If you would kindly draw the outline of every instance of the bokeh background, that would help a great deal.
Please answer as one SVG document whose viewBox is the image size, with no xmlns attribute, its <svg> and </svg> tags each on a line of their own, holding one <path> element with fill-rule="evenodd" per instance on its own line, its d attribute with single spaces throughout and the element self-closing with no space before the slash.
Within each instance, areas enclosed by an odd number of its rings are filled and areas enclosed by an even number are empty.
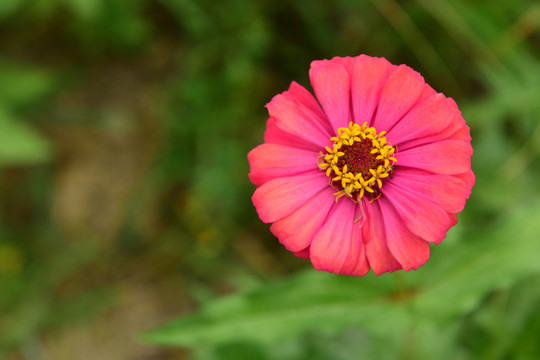
<svg viewBox="0 0 540 360">
<path fill-rule="evenodd" d="M 350 0 L 309 1 L 183 0 L 1 0 L 0 5 L 0 358 L 30 360 L 115 359 L 536 359 L 540 358 L 540 31 L 540 3 L 534 1 Z M 432 248 L 432 259 L 419 271 L 352 278 L 320 273 L 282 248 L 257 216 L 249 198 L 254 190 L 248 179 L 247 152 L 262 141 L 267 114 L 264 105 L 294 80 L 309 88 L 308 71 L 311 60 L 362 54 L 385 57 L 394 64 L 405 63 L 422 73 L 429 84 L 457 101 L 471 129 L 477 182 L 467 206 L 443 244 Z"/>
</svg>

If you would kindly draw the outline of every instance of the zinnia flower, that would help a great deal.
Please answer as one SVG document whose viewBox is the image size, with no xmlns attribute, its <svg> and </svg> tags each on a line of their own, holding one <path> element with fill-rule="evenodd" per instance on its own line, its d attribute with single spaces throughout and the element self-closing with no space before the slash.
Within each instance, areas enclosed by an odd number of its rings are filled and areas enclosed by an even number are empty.
<svg viewBox="0 0 540 360">
<path fill-rule="evenodd" d="M 257 188 L 252 200 L 263 223 L 272 223 L 271 231 L 285 247 L 299 257 L 309 258 L 316 269 L 340 274 L 362 276 L 372 268 L 376 275 L 401 269 L 408 270 L 417 269 L 429 259 L 431 243 L 438 244 L 444 239 L 448 230 L 457 223 L 457 213 L 462 212 L 475 180 L 470 163 L 472 152 L 470 132 L 454 100 L 432 89 L 417 72 L 405 65 L 394 66 L 385 59 L 361 55 L 357 57 L 336 58 L 311 62 L 310 79 L 317 99 L 301 85 L 293 82 L 288 91 L 275 96 L 267 106 L 269 114 L 264 144 L 258 146 L 248 154 L 251 170 L 250 179 Z"/>
</svg>

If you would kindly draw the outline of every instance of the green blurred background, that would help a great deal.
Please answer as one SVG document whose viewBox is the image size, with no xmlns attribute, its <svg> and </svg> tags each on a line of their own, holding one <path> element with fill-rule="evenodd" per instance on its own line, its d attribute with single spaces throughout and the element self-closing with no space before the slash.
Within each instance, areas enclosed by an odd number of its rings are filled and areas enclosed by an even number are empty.
<svg viewBox="0 0 540 360">
<path fill-rule="evenodd" d="M 307 1 L 187 0 L 1 0 L 0 11 L 0 359 L 106 359 L 540 359 L 540 77 L 540 3 L 534 1 L 346 0 Z M 361 54 L 385 57 L 394 64 L 405 63 L 422 73 L 430 85 L 456 100 L 472 130 L 476 187 L 458 223 L 441 245 L 432 248 L 432 259 L 418 271 L 353 278 L 320 273 L 282 248 L 257 216 L 249 198 L 254 190 L 248 179 L 247 151 L 262 142 L 267 115 L 264 105 L 294 80 L 309 87 L 308 71 L 311 60 Z M 161 324 L 176 317 L 180 319 L 163 328 Z"/>
</svg>

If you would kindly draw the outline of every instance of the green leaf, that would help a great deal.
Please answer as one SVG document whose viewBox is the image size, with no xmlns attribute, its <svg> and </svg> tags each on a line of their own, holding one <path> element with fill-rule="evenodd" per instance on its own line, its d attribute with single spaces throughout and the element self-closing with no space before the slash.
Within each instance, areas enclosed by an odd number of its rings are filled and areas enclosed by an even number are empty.
<svg viewBox="0 0 540 360">
<path fill-rule="evenodd" d="M 0 166 L 11 165 L 24 165 L 37 163 L 45 161 L 49 159 L 51 155 L 51 148 L 49 142 L 40 134 L 26 124 L 12 117 L 7 112 L 0 110 Z"/>
<path fill-rule="evenodd" d="M 378 278 L 370 275 L 363 278 L 346 277 L 321 272 L 309 271 L 283 283 L 265 287 L 247 294 L 234 295 L 208 304 L 200 313 L 183 318 L 146 334 L 143 339 L 156 344 L 177 345 L 198 345 L 203 346 L 223 344 L 237 340 L 254 341 L 265 343 L 271 343 L 297 335 L 309 329 L 316 329 L 329 334 L 358 323 L 376 333 L 385 333 L 394 328 L 402 328 L 401 324 L 407 324 L 406 313 L 396 303 L 392 296 L 393 283 L 391 276 L 386 275 Z"/>
<path fill-rule="evenodd" d="M 429 317 L 445 319 L 469 311 L 479 304 L 485 294 L 495 289 L 507 288 L 523 277 L 540 271 L 540 264 L 538 257 L 540 246 L 537 236 L 540 232 L 540 223 L 531 219 L 540 219 L 540 204 L 538 201 L 518 208 L 511 212 L 508 217 L 491 229 L 468 234 L 460 244 L 449 251 L 445 251 L 444 244 L 439 246 L 428 263 L 418 274 L 422 276 L 418 281 L 420 285 L 416 295 L 412 300 L 415 309 Z"/>
<path fill-rule="evenodd" d="M 8 108 L 23 106 L 37 100 L 52 91 L 56 85 L 56 77 L 51 73 L 37 68 L 15 64 L 4 61 L 0 61 L 0 104 Z"/>
<path fill-rule="evenodd" d="M 528 219 L 540 218 L 540 203 L 535 203 L 517 210 L 492 230 L 468 235 L 463 241 L 448 249 L 442 245 L 434 248 L 432 259 L 421 270 L 407 274 L 399 273 L 413 287 L 396 292 L 390 275 L 353 278 L 311 271 L 293 278 L 280 284 L 268 286 L 250 293 L 235 295 L 209 303 L 198 313 L 183 318 L 148 333 L 143 337 L 146 341 L 158 344 L 196 346 L 218 345 L 235 341 L 253 341 L 269 343 L 296 336 L 312 329 L 327 333 L 337 332 L 355 324 L 372 334 L 386 336 L 420 324 L 437 327 L 438 320 L 447 320 L 471 310 L 493 289 L 505 287 L 529 274 L 540 271 L 537 255 L 540 251 L 540 242 L 536 241 L 535 234 L 540 233 L 540 223 Z"/>
<path fill-rule="evenodd" d="M 22 2 L 21 0 L 2 0 L 4 1 L 0 1 L 0 19 L 4 19 L 14 14 L 19 8 Z"/>
<path fill-rule="evenodd" d="M 500 291 L 493 293 L 481 307 L 473 312 L 465 319 L 462 334 L 461 341 L 471 352 L 472 358 L 485 359 L 505 358 L 512 359 L 536 359 L 540 357 L 540 345 L 536 339 L 540 330 L 540 314 L 537 310 L 540 305 L 540 275 L 527 277 L 507 291 Z"/>
<path fill-rule="evenodd" d="M 67 0 L 69 1 L 64 1 L 66 5 L 71 7 L 71 8 L 75 13 L 77 15 L 83 19 L 93 19 L 97 17 L 103 10 L 104 2 L 100 0 Z"/>
</svg>

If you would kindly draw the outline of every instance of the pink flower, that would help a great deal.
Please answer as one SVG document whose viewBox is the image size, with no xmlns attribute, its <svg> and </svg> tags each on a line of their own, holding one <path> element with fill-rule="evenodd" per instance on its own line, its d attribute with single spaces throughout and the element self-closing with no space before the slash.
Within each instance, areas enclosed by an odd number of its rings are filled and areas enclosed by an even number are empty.
<svg viewBox="0 0 540 360">
<path fill-rule="evenodd" d="M 472 151 L 470 132 L 454 100 L 434 91 L 417 72 L 404 65 L 394 66 L 385 59 L 361 55 L 357 57 L 337 58 L 311 62 L 310 79 L 317 99 L 301 85 L 293 82 L 288 91 L 275 96 L 267 106 L 269 114 L 264 144 L 258 146 L 248 154 L 251 170 L 250 179 L 257 188 L 252 199 L 262 222 L 272 223 L 271 231 L 287 249 L 304 258 L 309 258 L 316 269 L 347 275 L 363 276 L 371 269 L 378 275 L 386 272 L 417 269 L 430 258 L 430 243 L 439 244 L 445 237 L 448 230 L 457 223 L 457 213 L 462 211 L 475 181 L 471 166 Z"/>
</svg>

